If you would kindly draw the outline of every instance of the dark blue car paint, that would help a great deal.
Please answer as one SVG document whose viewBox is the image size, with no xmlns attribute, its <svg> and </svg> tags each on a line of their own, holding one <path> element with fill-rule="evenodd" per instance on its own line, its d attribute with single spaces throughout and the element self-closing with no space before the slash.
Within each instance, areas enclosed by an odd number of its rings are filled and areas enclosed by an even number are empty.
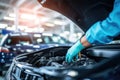
<svg viewBox="0 0 120 80">
<path fill-rule="evenodd" d="M 10 37 L 14 35 L 16 36 L 16 34 L 14 33 L 11 34 L 11 33 L 7 34 L 6 35 L 1 42 L 1 47 L 7 47 L 5 48 L 9 49 L 10 52 L 8 53 L 0 52 L 0 64 L 1 68 L 0 71 L 5 69 L 1 69 L 6 66 L 6 65 L 11 63 L 14 57 L 20 54 L 28 53 L 31 52 L 38 51 L 38 50 L 50 47 L 61 46 L 68 46 L 72 45 L 72 43 L 68 41 L 66 44 L 60 44 L 56 43 L 52 44 L 53 43 L 49 44 L 43 44 L 45 43 L 37 44 L 32 43 L 34 42 L 32 36 L 29 34 L 26 35 L 25 33 L 25 36 L 29 36 L 31 41 L 30 40 L 31 44 L 25 44 L 27 45 L 21 44 L 11 45 L 7 45 L 5 44 L 9 42 L 7 41 L 8 37 Z M 21 35 L 22 37 L 23 35 L 20 34 L 20 35 L 18 35 L 19 36 Z M 32 35 L 34 34 L 33 32 Z"/>
</svg>

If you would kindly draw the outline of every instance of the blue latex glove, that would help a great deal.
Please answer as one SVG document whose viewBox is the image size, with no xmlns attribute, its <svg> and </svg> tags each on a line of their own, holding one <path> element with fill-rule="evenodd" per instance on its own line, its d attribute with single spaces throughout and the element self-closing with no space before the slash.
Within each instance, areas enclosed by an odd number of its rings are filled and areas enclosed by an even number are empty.
<svg viewBox="0 0 120 80">
<path fill-rule="evenodd" d="M 85 48 L 81 43 L 79 40 L 69 49 L 68 50 L 66 56 L 66 62 L 70 63 L 71 62 L 72 62 L 74 58 L 78 56 L 79 52 Z"/>
</svg>

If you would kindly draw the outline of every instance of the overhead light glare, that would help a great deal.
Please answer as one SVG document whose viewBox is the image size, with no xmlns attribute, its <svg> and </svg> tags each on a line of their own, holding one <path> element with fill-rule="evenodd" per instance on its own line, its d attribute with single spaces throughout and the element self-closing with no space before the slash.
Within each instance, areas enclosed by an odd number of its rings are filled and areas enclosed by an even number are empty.
<svg viewBox="0 0 120 80">
<path fill-rule="evenodd" d="M 55 20 L 53 23 L 57 25 L 65 25 L 66 24 L 65 21 L 59 20 Z"/>
<path fill-rule="evenodd" d="M 10 13 L 9 16 L 11 17 L 15 17 L 17 16 L 13 13 Z"/>
<path fill-rule="evenodd" d="M 18 28 L 23 31 L 29 26 L 27 26 L 19 25 Z"/>
<path fill-rule="evenodd" d="M 13 27 L 7 27 L 6 29 L 8 30 L 15 31 L 17 29 Z"/>
<path fill-rule="evenodd" d="M 6 16 L 2 19 L 7 20 L 13 21 L 15 18 L 10 17 L 6 17 Z"/>
<path fill-rule="evenodd" d="M 40 22 L 45 22 L 49 20 L 49 18 L 47 17 L 41 17 L 40 20 Z"/>
<path fill-rule="evenodd" d="M 21 14 L 21 18 L 23 19 L 32 20 L 36 19 L 36 15 L 28 14 Z"/>
<path fill-rule="evenodd" d="M 45 23 L 46 26 L 50 27 L 54 27 L 56 25 L 52 23 Z"/>
<path fill-rule="evenodd" d="M 53 34 L 51 33 L 43 33 L 44 36 L 53 36 Z"/>
<path fill-rule="evenodd" d="M 9 25 L 0 23 L 0 28 L 4 28 L 8 26 Z"/>
</svg>

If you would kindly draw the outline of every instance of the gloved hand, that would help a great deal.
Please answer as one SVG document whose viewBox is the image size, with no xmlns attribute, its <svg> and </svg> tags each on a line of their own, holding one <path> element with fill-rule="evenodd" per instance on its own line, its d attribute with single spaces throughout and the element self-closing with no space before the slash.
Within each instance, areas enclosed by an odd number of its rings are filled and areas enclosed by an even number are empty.
<svg viewBox="0 0 120 80">
<path fill-rule="evenodd" d="M 69 49 L 68 50 L 66 56 L 66 62 L 70 63 L 70 61 L 71 63 L 73 59 L 78 56 L 79 52 L 85 48 L 79 40 Z"/>
</svg>

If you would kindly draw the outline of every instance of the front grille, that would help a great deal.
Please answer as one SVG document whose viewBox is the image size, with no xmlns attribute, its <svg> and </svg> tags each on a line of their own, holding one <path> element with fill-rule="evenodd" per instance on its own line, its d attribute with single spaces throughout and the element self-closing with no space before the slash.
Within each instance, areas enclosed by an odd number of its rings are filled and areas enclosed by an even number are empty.
<svg viewBox="0 0 120 80">
<path fill-rule="evenodd" d="M 14 66 L 12 68 L 11 75 L 11 79 L 9 80 L 44 80 L 42 76 L 41 75 L 31 71 L 31 70 L 30 70 L 26 68 L 24 68 L 24 64 L 22 68 L 20 66 L 16 66 L 20 64 L 15 65 L 14 63 Z M 22 66 L 21 63 L 20 65 Z M 32 67 L 30 68 L 32 69 Z M 29 67 L 29 66 L 28 65 L 28 67 Z"/>
</svg>

